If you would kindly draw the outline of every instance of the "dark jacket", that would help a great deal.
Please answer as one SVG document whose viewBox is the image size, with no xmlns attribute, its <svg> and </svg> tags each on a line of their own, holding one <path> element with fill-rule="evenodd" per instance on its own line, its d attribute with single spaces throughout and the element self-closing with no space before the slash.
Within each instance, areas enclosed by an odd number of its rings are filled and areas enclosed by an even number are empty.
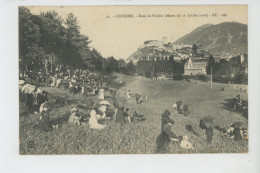
<svg viewBox="0 0 260 173">
<path fill-rule="evenodd" d="M 43 112 L 41 113 L 42 119 L 40 121 L 40 126 L 42 131 L 48 131 L 52 128 L 50 128 L 49 119 L 49 113 L 45 111 L 41 111 Z"/>
<path fill-rule="evenodd" d="M 124 123 L 124 113 L 123 108 L 119 108 L 116 115 L 116 122 L 122 123 L 123 121 Z"/>
</svg>

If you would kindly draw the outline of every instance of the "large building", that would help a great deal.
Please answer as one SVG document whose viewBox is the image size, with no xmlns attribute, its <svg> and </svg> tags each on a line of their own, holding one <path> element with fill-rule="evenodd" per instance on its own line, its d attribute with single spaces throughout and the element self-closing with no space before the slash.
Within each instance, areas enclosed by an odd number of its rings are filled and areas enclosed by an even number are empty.
<svg viewBox="0 0 260 173">
<path fill-rule="evenodd" d="M 206 76 L 207 72 L 208 58 L 192 57 L 190 57 L 188 61 L 185 63 L 184 68 L 184 75 L 190 75 L 205 74 Z"/>
</svg>

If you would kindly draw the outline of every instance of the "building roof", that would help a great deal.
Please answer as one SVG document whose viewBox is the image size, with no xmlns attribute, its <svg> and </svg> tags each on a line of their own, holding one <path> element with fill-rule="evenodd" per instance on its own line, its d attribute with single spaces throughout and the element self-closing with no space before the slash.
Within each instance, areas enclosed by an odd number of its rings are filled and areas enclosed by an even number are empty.
<svg viewBox="0 0 260 173">
<path fill-rule="evenodd" d="M 195 57 L 191 57 L 192 62 L 207 62 L 208 60 L 208 58 Z"/>
</svg>

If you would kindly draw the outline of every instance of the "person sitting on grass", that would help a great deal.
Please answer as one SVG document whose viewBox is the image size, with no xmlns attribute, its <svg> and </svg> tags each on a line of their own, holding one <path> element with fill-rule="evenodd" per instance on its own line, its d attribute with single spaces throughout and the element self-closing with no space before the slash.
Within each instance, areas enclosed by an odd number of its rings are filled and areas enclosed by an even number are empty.
<svg viewBox="0 0 260 173">
<path fill-rule="evenodd" d="M 182 102 L 183 101 L 178 101 L 176 102 L 177 106 L 177 110 L 179 114 L 183 114 L 183 108 L 181 108 Z"/>
<path fill-rule="evenodd" d="M 130 99 L 130 91 L 129 89 L 126 93 L 128 99 L 129 97 Z"/>
<path fill-rule="evenodd" d="M 72 110 L 71 108 L 71 114 L 69 118 L 69 123 L 72 123 L 76 125 L 80 125 L 81 123 L 80 122 L 81 118 L 78 114 L 78 112 L 77 108 L 73 108 Z"/>
<path fill-rule="evenodd" d="M 243 123 L 239 121 L 237 122 L 235 122 L 231 124 L 229 129 L 227 130 L 226 134 L 231 136 L 230 137 L 230 138 L 235 140 L 236 141 L 240 141 L 245 137 L 246 139 L 247 135 L 247 131 L 246 129 L 242 127 Z"/>
<path fill-rule="evenodd" d="M 94 109 L 90 111 L 90 117 L 89 122 L 90 128 L 95 129 L 103 129 L 107 126 L 98 123 L 98 121 L 96 116 L 96 112 Z"/>
<path fill-rule="evenodd" d="M 139 114 L 137 110 L 134 112 L 132 119 L 133 117 L 133 120 L 134 122 L 136 117 L 137 119 L 138 123 L 139 121 L 143 121 L 147 118 L 144 117 L 144 115 Z"/>
<path fill-rule="evenodd" d="M 171 131 L 171 127 L 175 122 L 169 117 L 171 113 L 167 110 L 165 110 L 165 111 L 161 116 L 161 122 L 162 120 L 161 127 L 161 132 L 159 136 L 157 137 L 156 142 L 157 147 L 156 149 L 156 153 L 168 153 L 170 152 L 170 148 L 171 140 L 178 141 L 181 137 L 182 136 L 177 136 Z"/>
<path fill-rule="evenodd" d="M 136 93 L 135 99 L 136 97 L 136 102 L 137 104 L 141 104 L 143 101 L 143 99 L 141 95 L 137 94 Z"/>
<path fill-rule="evenodd" d="M 100 89 L 99 92 L 99 97 L 97 97 L 101 100 L 104 100 L 104 89 Z"/>
<path fill-rule="evenodd" d="M 195 150 L 191 143 L 188 141 L 188 136 L 184 136 L 180 144 L 180 147 L 187 150 Z"/>
<path fill-rule="evenodd" d="M 123 112 L 124 122 L 125 123 L 131 123 L 131 119 L 128 112 L 129 112 L 129 109 L 128 108 L 124 108 Z"/>
<path fill-rule="evenodd" d="M 188 104 L 186 104 L 183 106 L 184 116 L 188 117 L 190 114 L 188 107 Z"/>
</svg>

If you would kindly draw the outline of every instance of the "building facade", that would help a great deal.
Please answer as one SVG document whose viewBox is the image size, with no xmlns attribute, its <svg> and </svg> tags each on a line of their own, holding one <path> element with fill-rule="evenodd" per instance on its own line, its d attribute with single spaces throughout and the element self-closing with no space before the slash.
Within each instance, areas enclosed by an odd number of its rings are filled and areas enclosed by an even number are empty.
<svg viewBox="0 0 260 173">
<path fill-rule="evenodd" d="M 202 74 L 206 75 L 207 73 L 208 58 L 192 57 L 190 57 L 188 61 L 185 63 L 184 68 L 184 75 L 195 75 Z"/>
</svg>

